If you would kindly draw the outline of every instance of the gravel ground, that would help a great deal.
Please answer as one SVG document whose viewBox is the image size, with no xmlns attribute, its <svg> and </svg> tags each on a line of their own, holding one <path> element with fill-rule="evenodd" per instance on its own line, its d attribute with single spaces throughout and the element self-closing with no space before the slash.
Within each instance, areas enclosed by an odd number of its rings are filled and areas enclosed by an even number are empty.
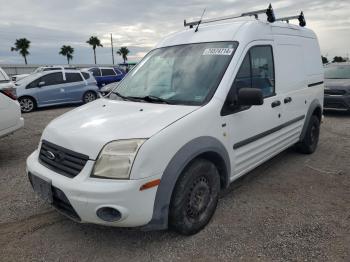
<svg viewBox="0 0 350 262">
<path fill-rule="evenodd" d="M 328 113 L 324 118 L 318 150 L 312 155 L 300 155 L 288 149 L 230 186 L 220 200 L 216 214 L 208 226 L 195 236 L 185 237 L 169 231 L 151 232 L 78 224 L 71 221 L 59 214 L 35 195 L 27 179 L 25 172 L 25 159 L 36 148 L 43 129 L 51 120 L 72 108 L 59 108 L 48 109 L 24 115 L 25 127 L 14 134 L 0 139 L 0 261 L 203 261 L 350 261 L 350 114 Z"/>
</svg>

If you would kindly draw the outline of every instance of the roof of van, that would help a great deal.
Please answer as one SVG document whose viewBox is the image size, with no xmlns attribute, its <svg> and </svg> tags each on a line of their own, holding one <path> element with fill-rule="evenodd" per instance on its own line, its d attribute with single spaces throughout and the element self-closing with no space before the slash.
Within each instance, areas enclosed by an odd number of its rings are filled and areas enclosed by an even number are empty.
<svg viewBox="0 0 350 262">
<path fill-rule="evenodd" d="M 315 33 L 311 30 L 304 27 L 283 22 L 278 22 L 270 23 L 260 20 L 243 18 L 241 19 L 236 19 L 231 22 L 225 23 L 216 23 L 205 25 L 200 25 L 198 32 L 195 32 L 195 28 L 191 29 L 188 28 L 180 32 L 172 34 L 165 38 L 156 46 L 157 48 L 161 47 L 170 46 L 193 43 L 223 41 L 228 41 L 249 42 L 255 40 L 265 40 L 272 39 L 274 35 L 291 35 L 312 38 L 316 38 Z"/>
</svg>

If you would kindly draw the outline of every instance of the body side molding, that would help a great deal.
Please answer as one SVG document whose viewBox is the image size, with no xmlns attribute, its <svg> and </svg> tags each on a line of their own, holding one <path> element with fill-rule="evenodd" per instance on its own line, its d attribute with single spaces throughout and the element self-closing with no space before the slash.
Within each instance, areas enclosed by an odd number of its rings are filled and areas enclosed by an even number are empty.
<svg viewBox="0 0 350 262">
<path fill-rule="evenodd" d="M 233 145 L 233 149 L 237 149 L 243 146 L 244 146 L 271 134 L 280 130 L 286 127 L 304 119 L 305 118 L 305 114 L 301 116 L 297 117 L 289 121 L 271 129 L 261 133 L 249 138 L 239 142 Z"/>
<path fill-rule="evenodd" d="M 313 84 L 308 84 L 308 87 L 311 87 L 320 85 L 324 83 L 323 81 L 319 81 L 321 82 L 311 83 Z"/>
</svg>

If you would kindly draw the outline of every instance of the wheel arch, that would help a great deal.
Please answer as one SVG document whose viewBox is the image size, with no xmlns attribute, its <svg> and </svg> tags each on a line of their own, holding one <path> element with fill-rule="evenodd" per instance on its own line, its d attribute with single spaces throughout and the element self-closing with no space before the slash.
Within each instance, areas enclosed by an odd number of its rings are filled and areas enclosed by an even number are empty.
<svg viewBox="0 0 350 262">
<path fill-rule="evenodd" d="M 18 97 L 17 100 L 18 101 L 23 98 L 30 98 L 32 99 L 34 103 L 34 107 L 35 107 L 34 109 L 38 107 L 38 102 L 36 98 L 34 96 L 30 95 L 22 95 Z"/>
<path fill-rule="evenodd" d="M 310 119 L 313 115 L 317 116 L 320 122 L 321 122 L 322 116 L 322 106 L 318 99 L 316 99 L 312 101 L 307 112 L 304 123 L 302 131 L 300 137 L 300 141 L 302 141 L 304 139 Z"/>
<path fill-rule="evenodd" d="M 169 207 L 175 186 L 183 171 L 193 160 L 200 158 L 204 158 L 214 163 L 214 164 L 218 169 L 220 176 L 221 188 L 225 188 L 229 185 L 229 181 L 231 170 L 229 155 L 225 147 L 218 139 L 207 136 L 203 136 L 192 140 L 183 146 L 172 158 L 168 164 L 162 176 L 160 184 L 157 189 L 153 210 L 153 215 L 151 221 L 141 229 L 146 230 L 157 230 L 166 229 L 168 226 Z"/>
</svg>

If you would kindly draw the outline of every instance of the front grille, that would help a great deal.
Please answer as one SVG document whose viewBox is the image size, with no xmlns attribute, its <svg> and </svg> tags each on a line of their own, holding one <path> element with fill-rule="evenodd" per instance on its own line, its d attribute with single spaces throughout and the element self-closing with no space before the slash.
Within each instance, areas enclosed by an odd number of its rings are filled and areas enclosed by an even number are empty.
<svg viewBox="0 0 350 262">
<path fill-rule="evenodd" d="M 70 203 L 68 199 L 64 193 L 59 189 L 53 186 L 52 187 L 52 191 L 53 201 L 52 205 L 59 211 L 70 218 L 76 221 L 81 221 L 80 217 L 79 216 L 74 209 Z"/>
<path fill-rule="evenodd" d="M 39 159 L 42 164 L 48 168 L 62 175 L 72 178 L 79 174 L 84 167 L 89 158 L 88 156 L 72 151 L 51 143 L 47 141 L 43 140 L 42 143 L 39 156 Z"/>
<path fill-rule="evenodd" d="M 331 95 L 345 95 L 346 93 L 346 91 L 345 90 L 331 89 L 325 89 L 324 92 L 324 94 Z"/>
</svg>

